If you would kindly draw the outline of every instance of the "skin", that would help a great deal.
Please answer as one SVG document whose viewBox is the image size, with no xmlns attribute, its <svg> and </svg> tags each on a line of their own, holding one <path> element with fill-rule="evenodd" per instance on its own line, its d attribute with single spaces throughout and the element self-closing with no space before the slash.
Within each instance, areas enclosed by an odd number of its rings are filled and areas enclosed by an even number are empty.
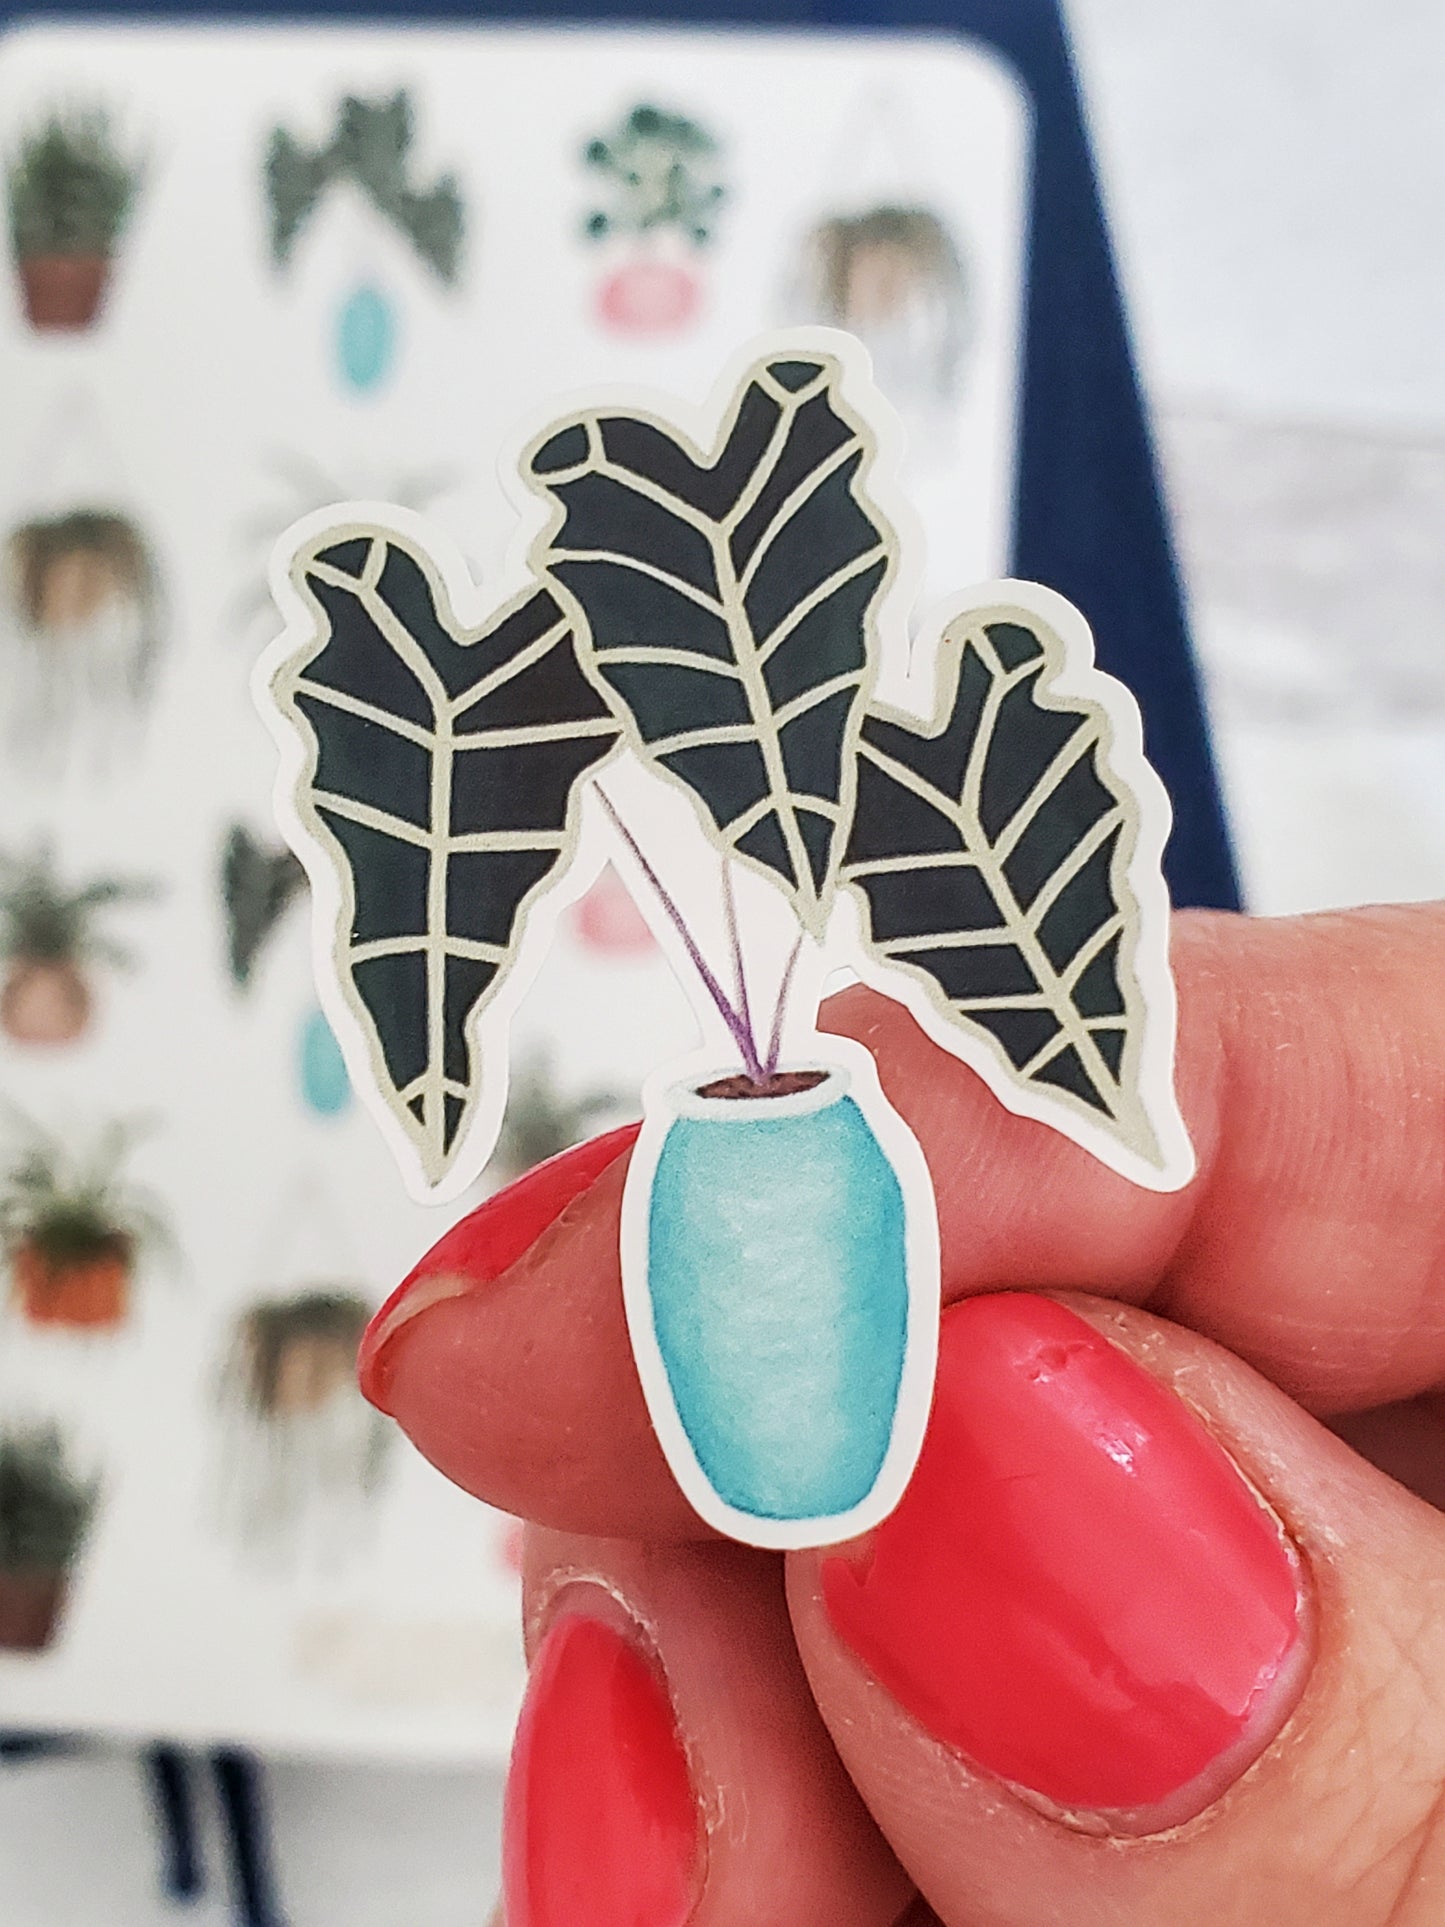
<svg viewBox="0 0 1445 1927">
<path fill-rule="evenodd" d="M 1187 1820 L 1147 1813 L 1131 1838 L 1086 1831 L 1040 1810 L 932 1741 L 836 1640 L 819 1603 L 818 1554 L 762 1555 L 704 1538 L 671 1481 L 647 1426 L 622 1324 L 615 1238 L 624 1164 L 611 1166 L 504 1276 L 480 1290 L 432 1280 L 421 1311 L 394 1309 L 371 1387 L 434 1461 L 472 1492 L 527 1516 L 526 1611 L 533 1646 L 561 1599 L 605 1598 L 643 1624 L 666 1673 L 708 1824 L 707 1876 L 691 1927 L 978 1927 L 1432 1927 L 1445 1917 L 1445 1518 L 1445 1013 L 1445 908 L 1432 905 L 1273 921 L 1188 913 L 1176 918 L 1174 956 L 1180 995 L 1179 1091 L 1201 1166 L 1185 1192 L 1161 1196 L 1132 1187 L 1044 1128 L 1012 1117 L 893 1006 L 860 989 L 832 1001 L 824 1021 L 874 1049 L 887 1093 L 917 1133 L 938 1180 L 946 1299 L 1012 1287 L 1056 1292 L 1192 1405 L 1283 1522 L 1309 1573 L 1312 1630 L 1303 1666 Z"/>
</svg>

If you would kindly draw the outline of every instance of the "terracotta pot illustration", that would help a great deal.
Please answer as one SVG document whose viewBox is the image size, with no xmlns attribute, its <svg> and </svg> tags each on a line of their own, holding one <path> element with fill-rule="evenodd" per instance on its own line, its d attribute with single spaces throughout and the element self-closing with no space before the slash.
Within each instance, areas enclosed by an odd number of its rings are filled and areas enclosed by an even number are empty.
<svg viewBox="0 0 1445 1927">
<path fill-rule="evenodd" d="M 98 254 L 46 254 L 22 259 L 18 265 L 26 320 L 37 329 L 75 330 L 86 328 L 97 319 L 109 284 L 111 264 L 109 256 Z"/>
<path fill-rule="evenodd" d="M 66 1599 L 69 1578 L 65 1571 L 0 1571 L 0 1649 L 22 1652 L 39 1652 L 49 1647 L 55 1640 Z"/>
<path fill-rule="evenodd" d="M 776 1075 L 773 1095 L 750 1096 L 746 1077 L 674 1087 L 668 1124 L 651 1178 L 647 1223 L 647 1310 L 678 1423 L 704 1476 L 721 1502 L 757 1520 L 825 1520 L 848 1513 L 868 1500 L 889 1452 L 908 1342 L 909 1298 L 905 1204 L 898 1176 L 840 1067 Z"/>
<path fill-rule="evenodd" d="M 170 1245 L 169 1231 L 160 1211 L 147 1192 L 123 1179 L 123 1166 L 137 1135 L 134 1123 L 112 1123 L 80 1154 L 31 1121 L 0 1187 L 0 1242 L 8 1260 L 13 1301 L 31 1325 L 108 1332 L 123 1324 L 131 1311 L 136 1263 L 142 1248 Z"/>
<path fill-rule="evenodd" d="M 63 1045 L 77 1040 L 87 1028 L 92 1008 L 92 995 L 83 975 L 73 962 L 18 958 L 12 963 L 0 992 L 0 1028 L 16 1042 L 31 1045 Z"/>
<path fill-rule="evenodd" d="M 93 997 L 86 964 L 126 965 L 130 955 L 99 927 L 114 905 L 155 895 L 150 884 L 102 877 L 75 891 L 62 888 L 49 850 L 44 846 L 25 861 L 0 856 L 0 1027 L 15 1043 L 40 1047 L 68 1045 L 84 1035 L 92 1015 Z"/>
<path fill-rule="evenodd" d="M 141 180 L 141 164 L 118 146 L 104 107 L 56 111 L 22 138 L 5 169 L 9 224 L 26 317 L 36 329 L 76 330 L 92 326 L 103 307 L 114 253 L 131 215 Z"/>
<path fill-rule="evenodd" d="M 123 1324 L 129 1311 L 133 1270 L 133 1250 L 131 1238 L 117 1232 L 87 1251 L 64 1256 L 33 1243 L 20 1244 L 11 1256 L 13 1288 L 24 1315 L 32 1324 L 99 1330 L 115 1328 Z"/>
</svg>

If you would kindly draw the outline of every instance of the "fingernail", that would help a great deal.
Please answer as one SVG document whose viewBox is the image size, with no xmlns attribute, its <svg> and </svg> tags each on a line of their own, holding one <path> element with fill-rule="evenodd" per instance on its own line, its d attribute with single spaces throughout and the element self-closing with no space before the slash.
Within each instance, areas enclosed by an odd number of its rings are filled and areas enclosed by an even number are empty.
<svg viewBox="0 0 1445 1927">
<path fill-rule="evenodd" d="M 700 1835 L 699 1811 L 671 1704 L 651 1657 L 612 1623 L 578 1610 L 564 1610 L 545 1636 L 534 1657 L 511 1758 L 504 1804 L 503 1883 L 507 1927 L 683 1927 L 697 1895 Z"/>
<path fill-rule="evenodd" d="M 640 1126 L 632 1123 L 582 1143 L 535 1167 L 460 1220 L 432 1247 L 376 1314 L 364 1333 L 358 1352 L 358 1374 L 363 1395 L 379 1409 L 387 1413 L 387 1354 L 398 1331 L 432 1305 L 494 1281 L 515 1264 L 564 1210 L 634 1143 Z"/>
<path fill-rule="evenodd" d="M 1152 1824 L 1120 1823 L 1130 1833 L 1180 1823 L 1218 1796 L 1220 1762 L 1231 1781 L 1282 1724 L 1301 1674 L 1301 1569 L 1279 1526 L 1192 1411 L 1097 1331 L 1060 1304 L 1034 1295 L 1002 1294 L 967 1299 L 944 1315 L 934 1409 L 916 1473 L 898 1508 L 864 1545 L 825 1560 L 820 1579 L 831 1625 L 893 1697 L 936 1738 L 988 1772 L 1076 1814 L 1153 1816 Z"/>
</svg>

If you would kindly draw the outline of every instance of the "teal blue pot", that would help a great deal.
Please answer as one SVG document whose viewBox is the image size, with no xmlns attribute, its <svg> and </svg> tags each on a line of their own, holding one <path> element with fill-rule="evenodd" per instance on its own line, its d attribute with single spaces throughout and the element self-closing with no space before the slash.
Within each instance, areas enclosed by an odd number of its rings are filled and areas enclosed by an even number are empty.
<svg viewBox="0 0 1445 1927">
<path fill-rule="evenodd" d="M 703 1098 L 689 1088 L 673 1095 L 678 1114 L 666 1130 L 651 1183 L 646 1276 L 653 1332 L 678 1423 L 704 1476 L 722 1504 L 759 1521 L 827 1520 L 849 1513 L 869 1500 L 890 1449 L 907 1351 L 910 1303 L 905 1202 L 898 1176 L 841 1071 L 832 1069 L 813 1090 L 772 1099 Z"/>
<path fill-rule="evenodd" d="M 337 351 L 339 367 L 347 385 L 357 392 L 366 393 L 380 385 L 389 373 L 395 356 L 397 329 L 395 313 L 388 298 L 374 285 L 366 282 L 354 290 L 341 307 L 337 323 Z"/>
<path fill-rule="evenodd" d="M 351 1102 L 351 1086 L 339 1045 L 323 1012 L 318 1009 L 309 1013 L 302 1023 L 298 1043 L 298 1068 L 301 1093 L 306 1106 L 318 1116 L 333 1117 L 345 1112 Z"/>
</svg>

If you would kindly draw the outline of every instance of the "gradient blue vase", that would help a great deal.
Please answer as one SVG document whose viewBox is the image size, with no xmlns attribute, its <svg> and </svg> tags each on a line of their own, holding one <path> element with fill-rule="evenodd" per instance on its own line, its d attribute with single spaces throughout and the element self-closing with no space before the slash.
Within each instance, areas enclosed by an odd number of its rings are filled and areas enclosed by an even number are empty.
<svg viewBox="0 0 1445 1927">
<path fill-rule="evenodd" d="M 889 1450 L 908 1348 L 909 1296 L 905 1203 L 900 1180 L 840 1070 L 834 1069 L 813 1089 L 773 1098 L 708 1098 L 687 1087 L 673 1093 L 676 1115 L 663 1140 L 652 1181 L 648 1217 L 647 1280 L 653 1329 L 678 1420 L 702 1472 L 723 1504 L 761 1521 L 821 1520 L 844 1515 L 870 1498 Z"/>
</svg>

